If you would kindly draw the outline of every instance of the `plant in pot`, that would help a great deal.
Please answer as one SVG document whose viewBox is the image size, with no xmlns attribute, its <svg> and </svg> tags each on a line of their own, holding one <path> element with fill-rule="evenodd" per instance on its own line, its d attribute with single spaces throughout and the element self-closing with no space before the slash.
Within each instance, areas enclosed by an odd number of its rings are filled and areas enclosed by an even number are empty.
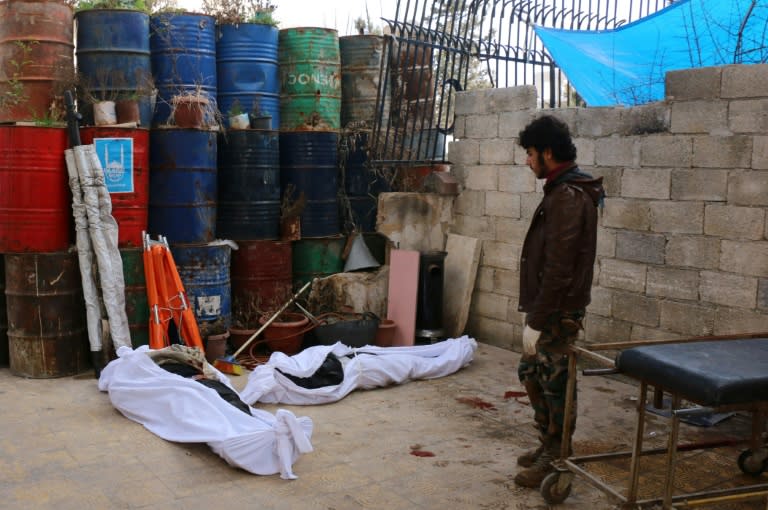
<svg viewBox="0 0 768 510">
<path fill-rule="evenodd" d="M 223 318 L 221 317 L 214 321 L 200 321 L 198 325 L 201 338 L 203 339 L 205 351 L 205 356 L 208 362 L 213 364 L 216 359 L 225 357 L 227 352 L 227 343 L 230 333 Z"/>
<path fill-rule="evenodd" d="M 270 130 L 272 127 L 272 115 L 268 112 L 261 109 L 259 100 L 255 97 L 250 117 L 250 124 L 251 128 L 255 129 Z"/>
<path fill-rule="evenodd" d="M 259 320 L 262 314 L 259 309 L 260 303 L 259 297 L 249 293 L 247 296 L 234 300 L 232 305 L 233 317 L 232 325 L 229 330 L 230 334 L 229 342 L 234 350 L 238 349 L 259 329 Z"/>
<path fill-rule="evenodd" d="M 242 110 L 238 99 L 236 99 L 232 104 L 228 113 L 229 129 L 248 129 L 250 126 L 249 117 L 247 113 Z"/>
<path fill-rule="evenodd" d="M 230 24 L 239 24 L 248 23 L 272 26 L 277 28 L 278 22 L 273 16 L 276 5 L 269 0 L 203 0 L 202 5 L 202 9 L 203 13 L 213 16 L 219 25 Z"/>
<path fill-rule="evenodd" d="M 182 128 L 205 129 L 219 129 L 220 121 L 221 116 L 217 109 L 215 104 L 199 86 L 193 90 L 183 91 L 179 93 L 171 98 L 171 109 L 170 122 L 176 126 Z"/>
</svg>

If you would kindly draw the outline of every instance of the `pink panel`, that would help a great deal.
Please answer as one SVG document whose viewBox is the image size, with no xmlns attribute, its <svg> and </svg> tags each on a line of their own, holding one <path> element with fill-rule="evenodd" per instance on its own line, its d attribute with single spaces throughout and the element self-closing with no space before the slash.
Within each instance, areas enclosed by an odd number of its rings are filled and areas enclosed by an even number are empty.
<svg viewBox="0 0 768 510">
<path fill-rule="evenodd" d="M 388 303 L 387 318 L 393 320 L 396 325 L 392 346 L 410 346 L 415 344 L 415 330 L 417 303 L 419 261 L 420 255 L 418 251 L 392 249 L 390 253 L 390 268 L 388 286 Z"/>
</svg>

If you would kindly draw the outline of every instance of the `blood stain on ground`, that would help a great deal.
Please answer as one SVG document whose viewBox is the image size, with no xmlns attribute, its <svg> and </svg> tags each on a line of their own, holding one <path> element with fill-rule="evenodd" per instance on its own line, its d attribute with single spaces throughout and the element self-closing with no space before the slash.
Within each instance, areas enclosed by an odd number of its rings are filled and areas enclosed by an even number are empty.
<svg viewBox="0 0 768 510">
<path fill-rule="evenodd" d="M 481 399 L 477 397 L 459 397 L 455 399 L 459 402 L 472 406 L 476 408 L 487 410 L 496 410 L 496 408 L 493 404 L 486 402 Z"/>
</svg>

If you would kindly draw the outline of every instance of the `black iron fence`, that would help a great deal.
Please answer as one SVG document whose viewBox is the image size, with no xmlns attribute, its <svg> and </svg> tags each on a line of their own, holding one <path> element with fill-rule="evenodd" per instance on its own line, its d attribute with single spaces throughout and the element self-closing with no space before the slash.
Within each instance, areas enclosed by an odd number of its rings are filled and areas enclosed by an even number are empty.
<svg viewBox="0 0 768 510">
<path fill-rule="evenodd" d="M 540 107 L 556 107 L 583 104 L 553 61 L 534 32 L 533 25 L 557 28 L 588 30 L 613 29 L 651 14 L 669 5 L 670 0 L 398 0 L 394 19 L 384 19 L 388 33 L 387 52 L 381 71 L 378 105 L 389 104 L 390 108 L 379 108 L 371 139 L 370 162 L 378 167 L 422 165 L 445 160 L 445 138 L 453 133 L 455 92 L 470 89 L 528 85 L 536 85 Z"/>
</svg>

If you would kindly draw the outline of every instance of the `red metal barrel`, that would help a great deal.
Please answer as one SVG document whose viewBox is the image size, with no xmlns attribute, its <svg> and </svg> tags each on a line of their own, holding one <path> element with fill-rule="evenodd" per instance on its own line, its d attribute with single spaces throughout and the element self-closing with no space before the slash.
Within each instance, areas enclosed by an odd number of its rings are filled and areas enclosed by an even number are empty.
<svg viewBox="0 0 768 510">
<path fill-rule="evenodd" d="M 0 253 L 19 252 L 50 252 L 67 250 L 72 241 L 72 217 L 71 200 L 64 154 L 68 144 L 66 129 L 60 128 L 15 126 L 0 126 Z"/>
<path fill-rule="evenodd" d="M 119 226 L 118 247 L 142 247 L 142 231 L 148 231 L 149 173 L 149 130 L 143 129 L 112 127 L 89 127 L 81 129 L 81 139 L 83 144 L 94 144 L 105 173 L 105 180 L 112 202 L 112 214 Z"/>
<path fill-rule="evenodd" d="M 231 271 L 232 305 L 234 320 L 242 322 L 244 313 L 247 317 L 257 312 L 276 310 L 290 298 L 292 293 L 292 249 L 290 241 L 255 240 L 251 241 L 236 241 L 240 249 L 232 251 Z"/>
<path fill-rule="evenodd" d="M 5 284 L 4 257 L 0 257 L 0 366 L 8 366 L 9 358 L 8 350 L 7 327 L 7 319 L 5 290 Z"/>
<path fill-rule="evenodd" d="M 11 372 L 16 375 L 34 378 L 50 378 L 76 374 L 87 368 L 89 347 L 78 257 L 76 252 L 58 252 L 54 253 L 5 254 L 9 354 Z"/>
<path fill-rule="evenodd" d="M 13 0 L 0 3 L 0 95 L 4 100 L 4 108 L 0 108 L 0 120 L 9 121 L 38 120 L 49 116 L 49 108 L 54 98 L 54 87 L 65 87 L 74 81 L 73 26 L 73 15 L 71 7 L 63 0 Z"/>
</svg>

